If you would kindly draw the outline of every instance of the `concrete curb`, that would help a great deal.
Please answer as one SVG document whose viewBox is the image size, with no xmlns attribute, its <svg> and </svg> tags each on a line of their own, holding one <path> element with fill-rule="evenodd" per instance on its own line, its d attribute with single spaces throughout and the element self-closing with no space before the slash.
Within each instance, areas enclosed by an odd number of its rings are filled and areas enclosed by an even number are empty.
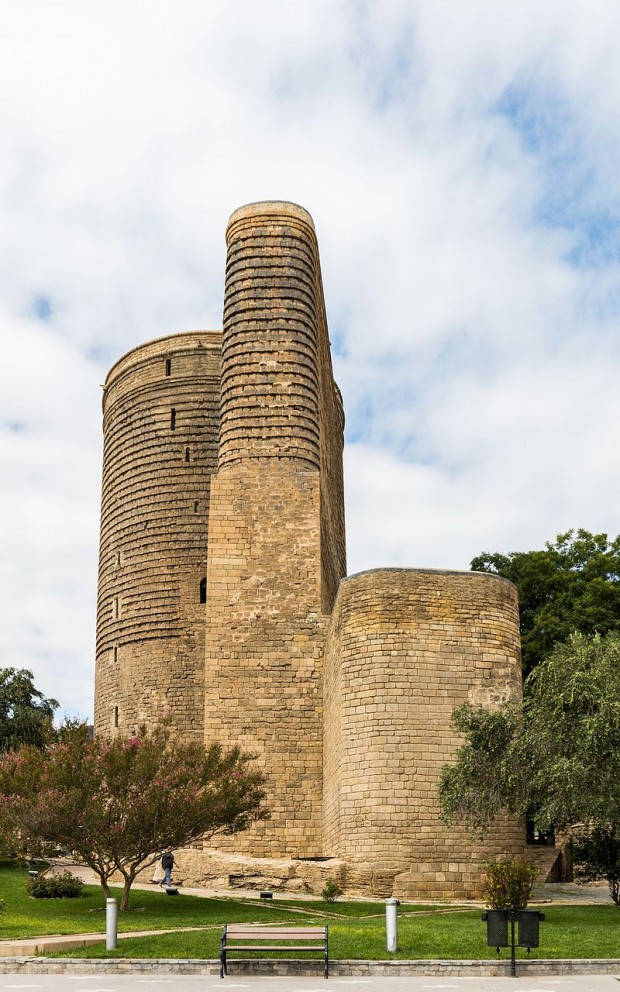
<svg viewBox="0 0 620 992">
<path fill-rule="evenodd" d="M 95 932 L 82 934 L 64 935 L 51 935 L 0 941 L 0 960 L 6 957 L 14 959 L 18 958 L 33 957 L 44 954 L 51 954 L 58 951 L 76 949 L 105 943 L 107 935 L 103 932 Z M 221 931 L 221 924 L 213 925 L 138 931 L 124 931 L 117 935 L 118 940 L 139 937 L 147 937 L 178 933 L 197 932 L 212 930 Z"/>
<path fill-rule="evenodd" d="M 71 974 L 84 975 L 117 974 L 219 975 L 219 961 L 214 959 L 94 959 L 24 957 L 0 958 L 0 974 Z M 422 976 L 496 977 L 509 976 L 510 960 L 496 961 L 441 960 L 378 961 L 342 960 L 330 962 L 330 975 L 335 977 L 356 976 L 386 976 L 399 977 Z M 614 975 L 620 978 L 620 959 L 550 959 L 526 960 L 518 959 L 517 972 L 520 977 L 556 975 Z M 322 971 L 322 961 L 271 959 L 235 960 L 229 962 L 230 976 L 241 975 L 315 976 Z"/>
</svg>

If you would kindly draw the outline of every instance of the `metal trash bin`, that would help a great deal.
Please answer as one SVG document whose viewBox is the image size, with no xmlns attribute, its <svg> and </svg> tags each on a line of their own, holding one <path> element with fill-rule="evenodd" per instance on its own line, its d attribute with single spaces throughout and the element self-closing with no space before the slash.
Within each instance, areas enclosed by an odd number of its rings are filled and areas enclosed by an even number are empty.
<svg viewBox="0 0 620 992">
<path fill-rule="evenodd" d="M 481 919 L 487 923 L 487 946 L 494 947 L 499 951 L 499 947 L 507 947 L 509 943 L 508 936 L 509 910 L 489 910 L 481 913 Z"/>
<path fill-rule="evenodd" d="M 517 912 L 518 932 L 518 946 L 528 948 L 528 953 L 531 948 L 539 947 L 539 925 L 540 921 L 545 919 L 545 914 L 537 910 L 528 910 L 524 909 Z"/>
</svg>

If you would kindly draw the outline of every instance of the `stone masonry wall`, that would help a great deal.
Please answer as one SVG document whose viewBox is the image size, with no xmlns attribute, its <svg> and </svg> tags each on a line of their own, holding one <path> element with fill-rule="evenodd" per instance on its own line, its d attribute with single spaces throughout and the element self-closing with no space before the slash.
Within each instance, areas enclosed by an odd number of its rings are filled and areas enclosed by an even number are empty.
<svg viewBox="0 0 620 992">
<path fill-rule="evenodd" d="M 346 579 L 341 585 L 327 639 L 324 684 L 325 733 L 324 746 L 324 853 L 352 864 L 369 861 L 376 869 L 392 871 L 396 896 L 470 896 L 480 891 L 480 862 L 495 854 L 523 853 L 525 838 L 521 824 L 505 818 L 488 843 L 478 844 L 460 830 L 441 824 L 437 790 L 440 767 L 452 757 L 460 743 L 450 725 L 452 709 L 465 701 L 490 707 L 519 696 L 521 683 L 517 591 L 505 580 L 482 574 L 390 569 L 364 572 Z"/>
<path fill-rule="evenodd" d="M 320 467 L 319 380 L 317 329 L 316 270 L 317 251 L 312 221 L 307 212 L 291 204 L 262 203 L 240 208 L 231 216 L 227 231 L 227 253 L 222 360 L 219 468 L 250 458 L 285 459 L 306 468 Z"/>
<path fill-rule="evenodd" d="M 270 819 L 233 838 L 213 838 L 214 847 L 179 852 L 179 869 L 186 881 L 212 879 L 317 891 L 330 873 L 350 892 L 439 898 L 480 894 L 481 861 L 496 854 L 524 853 L 523 827 L 506 816 L 485 845 L 440 822 L 437 794 L 438 774 L 460 743 L 450 726 L 452 708 L 466 701 L 491 707 L 521 692 L 517 595 L 509 582 L 484 574 L 395 569 L 374 570 L 342 580 L 346 570 L 342 458 L 344 417 L 342 401 L 333 376 L 316 235 L 310 214 L 292 203 L 267 202 L 240 207 L 228 222 L 224 333 L 199 331 L 159 339 L 134 349 L 112 367 L 104 391 L 104 459 L 97 634 L 95 732 L 113 735 L 171 715 L 175 732 L 187 739 L 240 744 L 266 773 Z"/>
<path fill-rule="evenodd" d="M 193 332 L 160 339 L 134 349 L 120 360 L 109 373 L 104 388 L 104 452 L 96 660 L 95 727 L 97 733 L 129 732 L 138 724 L 173 714 L 175 730 L 186 738 L 203 739 L 204 646 L 204 605 L 200 603 L 200 584 L 206 573 L 210 476 L 216 466 L 221 333 Z"/>
<path fill-rule="evenodd" d="M 319 481 L 317 472 L 291 472 L 276 461 L 267 475 L 259 463 L 232 468 L 213 479 L 211 499 L 205 653 L 205 736 L 228 745 L 236 743 L 258 755 L 257 766 L 268 773 L 267 800 L 272 818 L 233 838 L 217 838 L 218 847 L 260 856 L 321 855 L 322 718 L 321 695 L 321 654 L 325 622 L 320 613 L 319 524 Z"/>
<path fill-rule="evenodd" d="M 317 242 L 312 217 L 300 206 L 276 201 L 246 205 L 233 213 L 227 231 L 228 248 L 222 366 L 220 468 L 246 458 L 281 458 L 321 469 L 321 557 L 323 613 L 330 613 L 340 580 L 346 573 L 346 561 L 343 476 L 344 413 L 341 395 L 334 381 Z"/>
<path fill-rule="evenodd" d="M 232 215 L 227 232 L 228 253 L 222 355 L 221 429 L 218 476 L 213 481 L 210 517 L 206 637 L 205 734 L 227 742 L 237 742 L 258 755 L 258 763 L 268 774 L 268 801 L 272 817 L 241 836 L 217 842 L 220 847 L 260 856 L 321 856 L 322 742 L 321 665 L 325 625 L 321 602 L 331 599 L 345 566 L 341 471 L 335 463 L 342 448 L 342 415 L 331 371 L 316 241 L 311 217 L 297 205 L 272 202 L 245 206 Z M 342 535 L 330 543 L 340 526 Z"/>
</svg>

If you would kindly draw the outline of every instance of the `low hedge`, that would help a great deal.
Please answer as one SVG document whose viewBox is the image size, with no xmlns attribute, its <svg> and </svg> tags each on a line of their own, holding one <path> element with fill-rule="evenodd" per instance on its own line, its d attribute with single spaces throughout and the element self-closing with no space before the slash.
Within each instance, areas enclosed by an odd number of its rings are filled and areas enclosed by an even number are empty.
<svg viewBox="0 0 620 992">
<path fill-rule="evenodd" d="M 28 894 L 36 899 L 47 899 L 80 898 L 84 884 L 83 881 L 66 870 L 62 875 L 54 875 L 50 876 L 40 875 L 30 878 L 27 887 Z"/>
</svg>

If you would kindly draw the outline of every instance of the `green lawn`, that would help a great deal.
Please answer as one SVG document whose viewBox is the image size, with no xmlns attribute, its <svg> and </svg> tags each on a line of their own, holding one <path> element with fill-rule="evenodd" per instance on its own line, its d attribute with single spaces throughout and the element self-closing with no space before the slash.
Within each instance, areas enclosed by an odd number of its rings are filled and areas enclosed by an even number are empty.
<svg viewBox="0 0 620 992">
<path fill-rule="evenodd" d="M 498 956 L 493 948 L 487 948 L 485 926 L 480 919 L 480 911 L 401 915 L 399 919 L 399 952 L 388 956 L 385 947 L 385 929 L 383 921 L 367 919 L 328 920 L 329 930 L 330 957 L 334 959 L 450 959 L 494 959 Z M 541 925 L 541 947 L 531 952 L 531 957 L 556 958 L 587 957 L 620 957 L 620 910 L 611 905 L 580 907 L 545 907 L 546 920 Z M 118 949 L 110 953 L 99 947 L 67 952 L 67 956 L 92 957 L 135 957 L 214 958 L 218 956 L 219 928 L 201 932 L 181 933 L 145 938 L 131 938 L 120 941 Z M 242 919 L 235 910 L 229 903 L 228 923 Z M 527 951 L 518 949 L 517 957 L 527 957 Z M 315 913 L 314 922 L 321 923 L 320 915 Z M 500 955 L 507 959 L 508 953 L 506 948 Z"/>
<path fill-rule="evenodd" d="M 8 865 L 0 865 L 0 896 L 6 903 L 6 912 L 0 916 L 0 940 L 43 935 L 85 933 L 105 930 L 105 902 L 101 888 L 97 886 L 85 886 L 80 899 L 33 899 L 26 893 L 27 873 Z M 129 913 L 119 913 L 119 932 L 222 924 L 230 918 L 231 902 L 227 900 L 207 899 L 192 896 L 170 897 L 162 890 L 154 886 L 152 891 L 136 890 L 132 892 Z M 238 922 L 259 920 L 276 921 L 291 919 L 291 912 L 263 903 L 234 902 Z M 112 893 L 120 898 L 120 888 Z"/>
<path fill-rule="evenodd" d="M 389 957 L 385 949 L 384 902 L 263 901 L 240 899 L 206 899 L 184 895 L 173 899 L 157 888 L 151 891 L 136 890 L 132 896 L 132 911 L 119 915 L 119 932 L 196 926 L 209 928 L 198 932 L 180 932 L 152 937 L 122 939 L 117 950 L 107 953 L 102 945 L 64 953 L 72 957 L 134 957 L 217 958 L 220 931 L 224 922 L 283 922 L 329 924 L 331 958 L 384 959 Z M 101 889 L 87 885 L 80 900 L 33 900 L 26 895 L 26 874 L 6 865 L 0 869 L 0 894 L 6 903 L 6 913 L 0 917 L 0 939 L 41 935 L 91 932 L 105 929 Z M 429 958 L 492 959 L 497 956 L 494 949 L 486 947 L 486 931 L 478 910 L 447 911 L 445 906 L 402 906 L 399 911 L 399 950 L 393 957 L 403 959 Z M 541 925 L 541 948 L 532 951 L 532 957 L 620 957 L 620 909 L 610 905 L 543 907 L 547 918 Z M 526 957 L 526 951 L 518 951 L 519 956 Z"/>
</svg>

